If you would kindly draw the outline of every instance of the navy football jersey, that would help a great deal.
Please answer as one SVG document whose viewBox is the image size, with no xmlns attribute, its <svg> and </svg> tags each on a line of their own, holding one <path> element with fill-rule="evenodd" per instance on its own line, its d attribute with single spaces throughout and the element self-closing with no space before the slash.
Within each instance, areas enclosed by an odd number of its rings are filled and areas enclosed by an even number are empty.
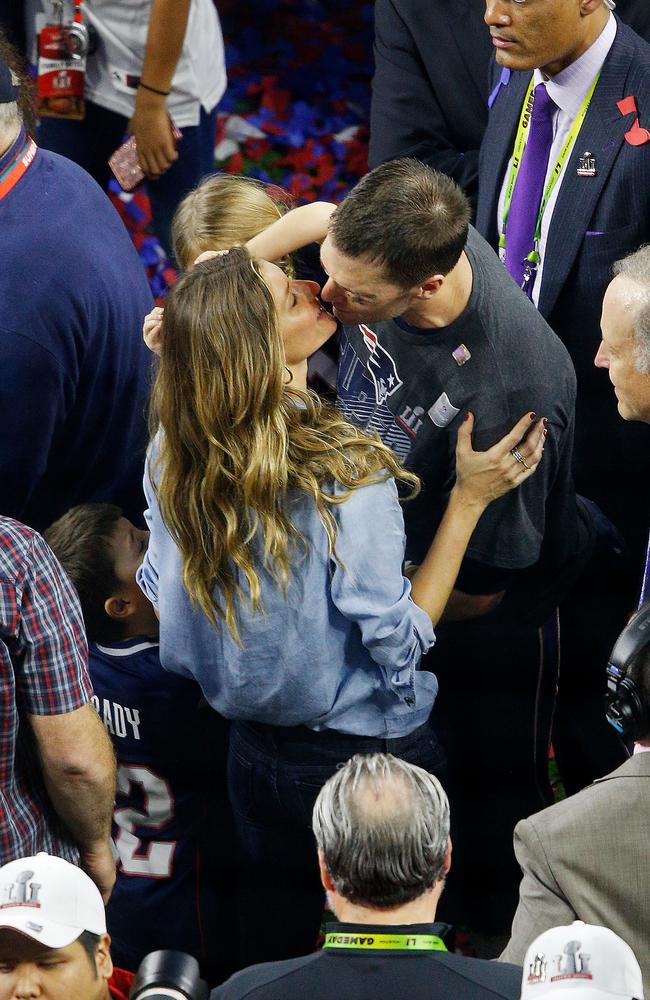
<svg viewBox="0 0 650 1000">
<path fill-rule="evenodd" d="M 168 947 L 190 953 L 200 961 L 204 975 L 214 980 L 209 967 L 220 958 L 214 954 L 215 935 L 223 942 L 225 926 L 233 913 L 216 858 L 230 854 L 225 783 L 227 723 L 205 703 L 196 682 L 166 672 L 160 665 L 158 644 L 141 637 L 113 644 L 90 644 L 89 665 L 94 690 L 93 703 L 112 738 L 118 765 L 113 837 L 118 855 L 117 880 L 106 912 L 115 964 L 134 971 L 145 954 Z"/>
</svg>

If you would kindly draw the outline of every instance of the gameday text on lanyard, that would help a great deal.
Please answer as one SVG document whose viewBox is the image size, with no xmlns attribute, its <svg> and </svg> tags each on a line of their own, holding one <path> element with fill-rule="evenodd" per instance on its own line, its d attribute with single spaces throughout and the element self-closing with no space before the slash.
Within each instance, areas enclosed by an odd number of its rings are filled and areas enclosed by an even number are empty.
<svg viewBox="0 0 650 1000">
<path fill-rule="evenodd" d="M 532 274 L 540 262 L 538 247 L 541 234 L 543 216 L 555 186 L 561 174 L 567 158 L 586 116 L 592 96 L 600 75 L 599 71 L 589 88 L 582 104 L 564 143 L 546 186 L 540 205 L 534 236 L 533 248 L 526 258 L 528 264 L 524 272 L 523 288 L 525 288 Z M 499 239 L 499 254 L 501 259 L 505 261 L 506 235 L 506 228 L 515 186 L 521 164 L 534 103 L 534 77 L 533 77 L 524 101 L 509 171 L 504 200 L 501 233 Z"/>
<path fill-rule="evenodd" d="M 441 938 L 432 934 L 414 934 L 410 935 L 385 933 L 381 934 L 375 933 L 364 934 L 333 932 L 327 932 L 323 946 L 326 949 L 355 949 L 421 951 L 443 951 L 447 950 Z"/>
</svg>

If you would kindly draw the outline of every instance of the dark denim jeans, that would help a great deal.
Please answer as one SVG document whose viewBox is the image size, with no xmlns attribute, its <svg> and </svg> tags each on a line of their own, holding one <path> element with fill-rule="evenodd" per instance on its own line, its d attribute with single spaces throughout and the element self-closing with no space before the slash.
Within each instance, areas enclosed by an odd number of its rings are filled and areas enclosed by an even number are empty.
<svg viewBox="0 0 650 1000">
<path fill-rule="evenodd" d="M 79 164 L 105 189 L 111 175 L 107 160 L 123 141 L 128 122 L 123 116 L 90 102 L 86 102 L 86 115 L 83 121 L 43 118 L 38 131 L 37 141 L 40 146 L 65 156 Z M 197 185 L 204 176 L 214 170 L 214 153 L 217 107 L 209 115 L 201 108 L 200 123 L 195 127 L 182 127 L 183 136 L 178 145 L 179 158 L 159 179 L 147 183 L 155 233 L 171 260 L 171 222 L 177 206 L 184 196 Z M 92 224 L 92 220 L 80 220 L 80 224 Z"/>
<path fill-rule="evenodd" d="M 319 878 L 316 849 L 311 827 L 312 808 L 322 786 L 338 767 L 356 753 L 387 752 L 432 772 L 445 781 L 445 756 L 429 722 L 400 740 L 345 735 L 334 731 L 315 732 L 303 727 L 283 728 L 237 722 L 231 728 L 228 767 L 228 790 L 233 811 L 241 879 L 240 904 L 241 966 L 303 955 L 315 949 L 325 899 Z"/>
</svg>

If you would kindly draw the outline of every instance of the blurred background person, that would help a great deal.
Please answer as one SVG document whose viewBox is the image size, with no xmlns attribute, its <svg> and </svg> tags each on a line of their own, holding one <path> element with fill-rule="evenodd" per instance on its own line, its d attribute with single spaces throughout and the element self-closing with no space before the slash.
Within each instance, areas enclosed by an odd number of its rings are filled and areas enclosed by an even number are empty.
<svg viewBox="0 0 650 1000">
<path fill-rule="evenodd" d="M 93 35 L 87 58 L 85 84 L 85 116 L 82 121 L 43 116 L 37 139 L 42 146 L 71 158 L 86 169 L 105 190 L 110 174 L 107 160 L 122 142 L 127 131 L 136 138 L 139 163 L 149 181 L 148 188 L 155 231 L 167 255 L 172 257 L 170 231 L 173 214 L 180 200 L 207 173 L 213 171 L 217 106 L 227 86 L 222 33 L 213 0 L 93 0 L 83 5 L 83 14 Z M 52 0 L 27 0 L 27 32 L 31 61 L 36 62 L 37 15 L 51 18 L 56 12 Z M 73 0 L 63 0 L 63 21 L 72 20 Z M 182 133 L 182 138 L 175 142 L 169 118 Z"/>
<path fill-rule="evenodd" d="M 457 0 L 453 5 L 443 0 L 376 0 L 374 11 L 374 68 L 370 117 L 369 164 L 371 169 L 385 161 L 406 156 L 413 157 L 452 177 L 475 205 L 478 179 L 478 153 L 487 121 L 488 105 L 488 67 L 492 49 L 491 40 L 483 22 L 484 0 Z"/>
</svg>

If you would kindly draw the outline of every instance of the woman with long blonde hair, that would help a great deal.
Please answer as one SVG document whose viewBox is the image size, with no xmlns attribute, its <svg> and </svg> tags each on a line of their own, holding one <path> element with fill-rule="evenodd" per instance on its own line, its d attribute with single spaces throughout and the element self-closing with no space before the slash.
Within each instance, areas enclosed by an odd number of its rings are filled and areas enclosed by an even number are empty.
<svg viewBox="0 0 650 1000">
<path fill-rule="evenodd" d="M 246 941 L 242 961 L 302 953 L 314 943 L 322 905 L 309 822 L 311 807 L 321 785 L 342 761 L 358 750 L 385 750 L 439 773 L 444 759 L 428 720 L 438 687 L 434 674 L 417 671 L 422 654 L 434 643 L 433 627 L 444 609 L 473 529 L 488 503 L 532 474 L 541 457 L 544 431 L 527 413 L 508 436 L 484 454 L 472 451 L 470 414 L 458 434 L 457 477 L 445 515 L 425 560 L 409 581 L 403 576 L 404 532 L 395 479 L 415 491 L 418 482 L 377 438 L 356 429 L 306 388 L 306 359 L 334 333 L 337 322 L 320 306 L 315 283 L 291 280 L 275 265 L 253 259 L 239 247 L 196 266 L 172 289 L 163 318 L 160 364 L 152 396 L 152 442 L 146 484 L 151 541 L 138 578 L 160 617 L 160 653 L 164 667 L 197 679 L 209 704 L 234 722 L 231 732 L 229 790 L 250 893 L 244 894 Z M 270 902 L 279 925 L 271 940 L 261 932 Z M 274 896 L 259 903 L 265 886 Z M 517 445 L 524 464 L 510 454 Z"/>
</svg>

